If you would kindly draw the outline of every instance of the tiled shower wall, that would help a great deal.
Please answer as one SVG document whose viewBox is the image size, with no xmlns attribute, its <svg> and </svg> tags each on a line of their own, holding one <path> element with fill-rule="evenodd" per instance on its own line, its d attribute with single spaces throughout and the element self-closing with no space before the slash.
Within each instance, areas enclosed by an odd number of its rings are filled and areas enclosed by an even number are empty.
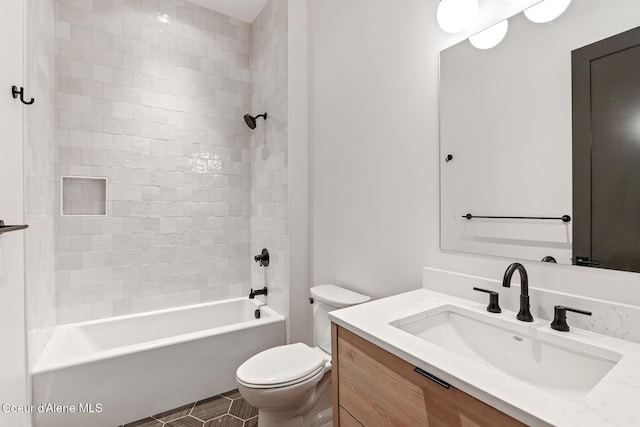
<svg viewBox="0 0 640 427">
<path fill-rule="evenodd" d="M 268 304 L 285 316 L 289 326 L 289 278 L 288 255 L 289 251 L 288 228 L 288 104 L 288 0 L 270 0 L 252 24 L 251 41 L 252 107 L 253 115 L 268 112 L 268 119 L 264 121 L 260 120 L 251 137 L 252 177 L 251 203 L 252 209 L 251 227 L 252 231 L 251 242 L 252 254 L 258 254 L 262 248 L 267 248 L 271 256 L 270 265 L 265 269 L 253 263 L 251 283 L 254 288 L 269 287 Z"/>
<path fill-rule="evenodd" d="M 25 109 L 25 220 L 30 227 L 25 234 L 26 291 L 28 342 L 28 367 L 32 368 L 56 324 L 55 283 L 55 214 L 54 210 L 55 190 L 55 84 L 55 0 L 29 0 L 25 3 L 29 19 L 26 28 L 27 47 L 26 52 L 26 72 L 25 85 L 26 95 L 36 97 L 36 102 Z"/>
<path fill-rule="evenodd" d="M 57 103 L 56 175 L 109 178 L 107 217 L 65 216 L 57 219 L 56 258 L 57 315 L 59 324 L 239 296 L 248 293 L 250 283 L 251 169 L 250 132 L 241 118 L 251 107 L 249 58 L 250 52 L 250 25 L 180 0 L 57 0 Z"/>
</svg>

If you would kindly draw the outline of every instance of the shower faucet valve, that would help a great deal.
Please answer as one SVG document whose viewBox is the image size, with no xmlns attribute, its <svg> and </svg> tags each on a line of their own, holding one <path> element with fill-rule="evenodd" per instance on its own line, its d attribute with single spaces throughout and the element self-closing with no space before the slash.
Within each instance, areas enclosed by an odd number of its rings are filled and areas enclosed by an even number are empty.
<svg viewBox="0 0 640 427">
<path fill-rule="evenodd" d="M 269 263 L 270 258 L 268 250 L 266 248 L 262 249 L 261 253 L 255 256 L 254 255 L 254 260 L 259 263 L 260 266 L 266 267 L 270 264 Z"/>
</svg>

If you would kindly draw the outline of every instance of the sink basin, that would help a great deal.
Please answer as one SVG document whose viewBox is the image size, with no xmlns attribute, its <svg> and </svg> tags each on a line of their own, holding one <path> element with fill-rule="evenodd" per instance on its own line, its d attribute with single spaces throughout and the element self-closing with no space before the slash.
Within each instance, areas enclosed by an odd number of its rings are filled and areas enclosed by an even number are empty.
<svg viewBox="0 0 640 427">
<path fill-rule="evenodd" d="M 572 401 L 580 400 L 621 360 L 621 354 L 580 342 L 564 339 L 544 330 L 545 326 L 526 324 L 521 325 L 517 322 L 496 316 L 477 312 L 453 305 L 444 305 L 427 311 L 391 322 L 390 325 L 447 350 L 470 361 L 501 372 L 530 385 Z"/>
</svg>

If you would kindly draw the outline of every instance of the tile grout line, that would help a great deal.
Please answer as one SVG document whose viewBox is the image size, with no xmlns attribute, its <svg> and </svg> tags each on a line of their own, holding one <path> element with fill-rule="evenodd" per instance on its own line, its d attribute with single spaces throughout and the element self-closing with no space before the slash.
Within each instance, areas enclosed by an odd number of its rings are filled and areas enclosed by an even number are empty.
<svg viewBox="0 0 640 427">
<path fill-rule="evenodd" d="M 229 415 L 229 416 L 239 420 L 244 422 L 243 423 L 243 425 L 246 420 L 243 419 L 236 416 L 232 414 L 229 413 L 224 415 Z"/>
<path fill-rule="evenodd" d="M 194 402 L 193 406 L 188 415 L 199 421 L 203 422 L 204 423 L 209 422 L 199 418 L 194 415 L 192 415 L 192 412 L 200 401 L 195 401 L 197 402 Z M 213 397 L 223 397 L 229 400 L 226 396 L 223 396 L 219 394 L 220 395 L 212 396 Z M 229 409 L 227 410 L 227 414 L 231 406 L 232 405 L 229 405 Z M 216 419 L 221 417 L 216 417 L 211 420 Z M 229 399 L 231 400 L 232 403 L 233 401 L 233 399 Z M 222 416 L 226 415 L 226 414 L 224 414 L 220 416 Z M 206 400 L 208 399 L 203 399 Z"/>
<path fill-rule="evenodd" d="M 193 402 L 188 414 L 172 420 L 166 421 L 159 419 L 152 415 L 148 417 L 151 418 L 157 421 L 162 423 L 162 427 L 163 427 L 167 424 L 174 421 L 185 417 L 191 415 L 191 412 L 195 406 L 197 402 Z M 169 412 L 179 408 L 175 408 L 171 410 L 165 411 L 163 412 Z M 182 406 L 186 406 L 188 405 L 184 405 Z"/>
<path fill-rule="evenodd" d="M 204 423 L 207 422 L 193 415 L 189 414 L 189 416 L 193 417 L 195 419 Z"/>
<path fill-rule="evenodd" d="M 204 424 L 221 418 L 227 416 L 242 422 L 244 427 L 247 421 L 250 421 L 258 418 L 259 415 L 254 416 L 245 420 L 245 419 L 233 414 L 230 412 L 234 402 L 237 400 L 243 399 L 242 396 L 233 398 L 219 394 L 211 397 L 214 398 L 223 398 L 229 402 L 229 406 L 226 412 L 212 419 L 207 421 L 203 420 L 192 414 L 198 403 L 211 398 L 196 401 L 192 403 L 188 413 L 178 418 L 173 419 L 168 421 L 164 421 L 160 419 L 153 415 L 147 417 L 160 423 L 161 423 L 161 427 L 166 427 L 171 423 L 187 417 L 191 417 L 200 422 Z M 166 412 L 170 412 L 174 410 L 163 411 Z"/>
</svg>

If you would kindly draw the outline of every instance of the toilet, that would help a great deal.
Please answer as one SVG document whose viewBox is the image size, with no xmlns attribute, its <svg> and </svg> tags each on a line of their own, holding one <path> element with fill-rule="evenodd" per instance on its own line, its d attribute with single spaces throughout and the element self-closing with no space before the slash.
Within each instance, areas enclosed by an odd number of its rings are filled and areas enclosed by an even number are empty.
<svg viewBox="0 0 640 427">
<path fill-rule="evenodd" d="M 314 348 L 302 343 L 296 343 L 272 348 L 257 354 L 246 361 L 237 369 L 236 376 L 239 391 L 246 401 L 259 410 L 258 427 L 318 427 L 331 425 L 331 330 L 328 312 L 369 301 L 370 297 L 333 285 L 321 285 L 310 288 L 313 301 Z"/>
</svg>

